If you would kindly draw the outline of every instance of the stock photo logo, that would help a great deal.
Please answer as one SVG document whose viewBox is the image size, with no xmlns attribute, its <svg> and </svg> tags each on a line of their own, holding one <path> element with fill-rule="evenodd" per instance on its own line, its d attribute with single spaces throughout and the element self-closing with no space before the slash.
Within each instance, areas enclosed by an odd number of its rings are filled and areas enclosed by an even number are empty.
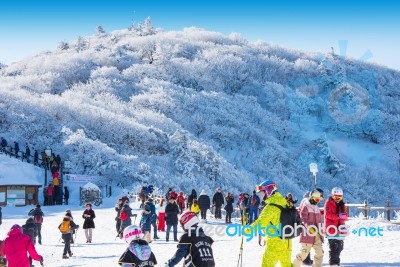
<svg viewBox="0 0 400 267">
<path fill-rule="evenodd" d="M 350 228 L 350 233 L 354 235 L 354 236 L 363 237 L 361 236 L 370 237 L 383 237 L 384 228 L 377 226 L 379 227 L 362 227 L 351 229 Z"/>
<path fill-rule="evenodd" d="M 255 225 L 242 225 L 238 223 L 234 223 L 227 226 L 225 225 L 201 225 L 201 227 L 208 236 L 213 237 L 217 236 L 220 237 L 243 237 L 248 242 L 258 237 L 278 237 L 282 239 L 291 239 L 297 236 L 305 235 L 312 236 L 320 235 L 328 239 L 344 239 L 349 236 L 360 237 L 383 237 L 385 231 L 400 231 L 400 227 L 390 226 L 392 228 L 379 226 L 357 227 L 353 227 L 345 225 L 341 225 L 338 227 L 330 226 L 325 230 L 323 224 L 319 224 L 318 227 L 313 225 L 306 227 L 302 224 L 293 226 L 295 227 L 287 225 L 283 227 L 281 223 L 277 226 L 271 224 L 265 227 L 264 227 L 259 224 Z M 199 228 L 193 228 L 197 232 L 188 231 L 189 235 L 199 235 Z M 327 236 L 326 231 L 329 231 L 331 234 Z M 298 233 L 297 235 L 293 236 L 293 233 Z"/>
<path fill-rule="evenodd" d="M 324 169 L 333 169 L 333 175 L 344 170 L 346 166 L 330 152 L 330 145 L 339 148 L 341 152 L 351 158 L 354 165 L 366 165 L 371 157 L 375 157 L 376 163 L 380 161 L 380 150 L 372 146 L 365 155 L 356 154 L 361 145 L 350 141 L 346 137 L 349 133 L 354 137 L 358 137 L 369 140 L 372 144 L 377 143 L 380 134 L 381 122 L 379 110 L 379 95 L 377 83 L 377 74 L 365 63 L 373 56 L 369 49 L 358 59 L 347 58 L 348 40 L 342 40 L 338 42 L 340 54 L 336 54 L 333 48 L 331 53 L 316 55 L 314 59 L 307 62 L 299 63 L 298 72 L 304 67 L 309 71 L 304 75 L 297 73 L 295 78 L 289 82 L 288 95 L 288 103 L 291 116 L 290 122 L 293 140 L 309 138 L 298 158 L 298 167 L 305 170 L 309 162 L 317 162 Z M 320 158 L 330 158 L 326 161 L 318 160 Z"/>
</svg>

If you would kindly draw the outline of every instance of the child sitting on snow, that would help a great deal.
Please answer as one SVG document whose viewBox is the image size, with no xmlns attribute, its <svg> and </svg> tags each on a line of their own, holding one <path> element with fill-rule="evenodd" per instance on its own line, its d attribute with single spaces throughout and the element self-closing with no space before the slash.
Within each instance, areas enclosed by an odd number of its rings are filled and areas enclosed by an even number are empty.
<svg viewBox="0 0 400 267">
<path fill-rule="evenodd" d="M 122 267 L 133 267 L 137 266 L 146 267 L 151 267 L 156 265 L 157 263 L 155 256 L 152 251 L 148 243 L 143 239 L 143 235 L 142 231 L 138 226 L 134 225 L 129 225 L 131 226 L 126 227 L 123 233 L 123 238 L 129 245 L 125 252 L 123 253 L 118 262 Z"/>
</svg>

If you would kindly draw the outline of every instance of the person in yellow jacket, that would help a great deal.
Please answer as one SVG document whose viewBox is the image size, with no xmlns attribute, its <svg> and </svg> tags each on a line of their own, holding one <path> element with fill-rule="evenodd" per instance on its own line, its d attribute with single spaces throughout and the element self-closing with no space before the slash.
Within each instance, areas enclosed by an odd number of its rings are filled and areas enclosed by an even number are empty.
<svg viewBox="0 0 400 267">
<path fill-rule="evenodd" d="M 292 267 L 291 259 L 292 249 L 292 240 L 288 239 L 281 239 L 275 229 L 279 229 L 281 211 L 278 207 L 268 204 L 275 204 L 284 207 L 287 205 L 287 201 L 277 190 L 276 183 L 267 179 L 256 188 L 258 192 L 264 191 L 267 198 L 265 201 L 266 205 L 259 216 L 251 225 L 254 230 L 258 225 L 265 228 L 272 224 L 276 227 L 269 227 L 265 237 L 266 241 L 265 250 L 262 261 L 261 267 L 275 267 L 279 261 L 281 267 Z"/>
<path fill-rule="evenodd" d="M 197 215 L 199 214 L 200 210 L 200 209 L 197 199 L 193 199 L 193 201 L 190 210 L 191 208 L 191 211 L 195 213 Z"/>
</svg>

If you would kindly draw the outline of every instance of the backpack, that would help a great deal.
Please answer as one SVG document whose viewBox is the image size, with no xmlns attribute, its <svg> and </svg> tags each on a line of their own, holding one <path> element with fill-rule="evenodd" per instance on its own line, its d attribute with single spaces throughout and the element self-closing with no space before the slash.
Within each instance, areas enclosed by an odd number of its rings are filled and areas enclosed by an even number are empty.
<svg viewBox="0 0 400 267">
<path fill-rule="evenodd" d="M 251 206 L 253 207 L 257 207 L 257 197 L 253 195 L 251 199 Z"/>
<path fill-rule="evenodd" d="M 292 239 L 300 235 L 302 231 L 302 227 L 296 227 L 296 225 L 298 226 L 302 225 L 302 223 L 298 212 L 296 208 L 294 207 L 288 207 L 290 206 L 283 207 L 279 205 L 271 203 L 272 204 L 268 204 L 276 207 L 280 209 L 281 210 L 280 221 L 282 228 L 281 227 L 282 231 L 280 234 L 281 239 L 282 238 L 282 234 L 285 233 L 285 239 Z M 293 232 L 292 229 L 296 229 Z"/>
<path fill-rule="evenodd" d="M 33 219 L 36 224 L 40 224 L 43 223 L 43 217 L 41 212 L 40 211 L 36 211 L 34 215 Z"/>
<path fill-rule="evenodd" d="M 120 217 L 121 221 L 126 221 L 129 217 L 129 216 L 125 209 L 122 209 L 120 213 Z"/>
<path fill-rule="evenodd" d="M 69 220 L 67 221 L 62 221 L 62 222 L 59 228 L 60 232 L 64 234 L 70 233 L 70 222 Z"/>
</svg>

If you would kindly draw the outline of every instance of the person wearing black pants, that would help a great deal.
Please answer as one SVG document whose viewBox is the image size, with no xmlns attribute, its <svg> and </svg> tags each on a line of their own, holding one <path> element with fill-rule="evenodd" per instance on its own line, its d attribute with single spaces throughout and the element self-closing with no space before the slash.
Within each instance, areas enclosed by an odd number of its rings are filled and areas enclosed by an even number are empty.
<svg viewBox="0 0 400 267">
<path fill-rule="evenodd" d="M 329 260 L 330 264 L 340 264 L 340 255 L 344 247 L 344 241 L 341 239 L 330 239 L 328 240 L 329 244 Z"/>
<path fill-rule="evenodd" d="M 70 246 L 72 239 L 72 234 L 73 230 L 75 230 L 79 228 L 79 226 L 74 223 L 71 217 L 65 215 L 63 221 L 59 226 L 60 231 L 61 231 L 63 223 L 65 222 L 69 222 L 69 229 L 66 231 L 62 231 L 62 238 L 64 241 L 64 249 L 62 258 L 64 259 L 68 259 L 67 252 L 70 258 L 73 254 L 71 251 Z"/>
<path fill-rule="evenodd" d="M 176 242 L 178 241 L 177 234 L 178 217 L 179 213 L 179 208 L 177 204 L 176 205 L 174 196 L 170 196 L 169 202 L 166 206 L 165 211 L 165 219 L 167 227 L 166 232 L 166 239 L 167 243 L 169 240 L 169 236 L 171 228 L 172 226 L 173 230 L 174 240 Z"/>
<path fill-rule="evenodd" d="M 120 228 L 121 224 L 120 213 L 123 207 L 123 202 L 121 198 L 120 198 L 115 206 L 115 211 L 117 212 L 117 216 L 115 217 L 116 225 L 116 230 L 118 235 L 116 236 L 120 236 Z"/>
<path fill-rule="evenodd" d="M 69 195 L 69 191 L 67 187 L 65 185 L 64 187 L 64 195 L 65 205 L 68 205 Z"/>
<path fill-rule="evenodd" d="M 215 206 L 215 218 L 217 219 L 221 219 L 222 217 L 221 209 L 223 204 L 224 204 L 224 198 L 222 193 L 221 192 L 221 188 L 217 188 L 216 192 L 213 197 L 212 202 L 213 202 L 213 206 Z"/>
<path fill-rule="evenodd" d="M 233 212 L 233 208 L 234 198 L 233 196 L 229 191 L 225 197 L 226 203 L 227 203 L 225 207 L 226 213 L 226 223 L 231 223 L 231 215 Z"/>
<path fill-rule="evenodd" d="M 210 207 L 211 203 L 210 198 L 206 193 L 205 190 L 202 190 L 199 196 L 198 201 L 199 206 L 200 210 L 201 218 L 202 220 L 206 221 L 207 218 L 206 217 L 207 211 Z"/>
<path fill-rule="evenodd" d="M 344 241 L 339 237 L 345 233 L 340 229 L 345 226 L 345 222 L 347 219 L 348 214 L 343 199 L 343 190 L 339 187 L 335 187 L 332 189 L 331 196 L 327 200 L 324 207 L 324 215 L 325 223 L 326 235 L 329 241 L 329 263 L 331 266 L 340 265 L 340 255 L 344 247 Z"/>
</svg>

